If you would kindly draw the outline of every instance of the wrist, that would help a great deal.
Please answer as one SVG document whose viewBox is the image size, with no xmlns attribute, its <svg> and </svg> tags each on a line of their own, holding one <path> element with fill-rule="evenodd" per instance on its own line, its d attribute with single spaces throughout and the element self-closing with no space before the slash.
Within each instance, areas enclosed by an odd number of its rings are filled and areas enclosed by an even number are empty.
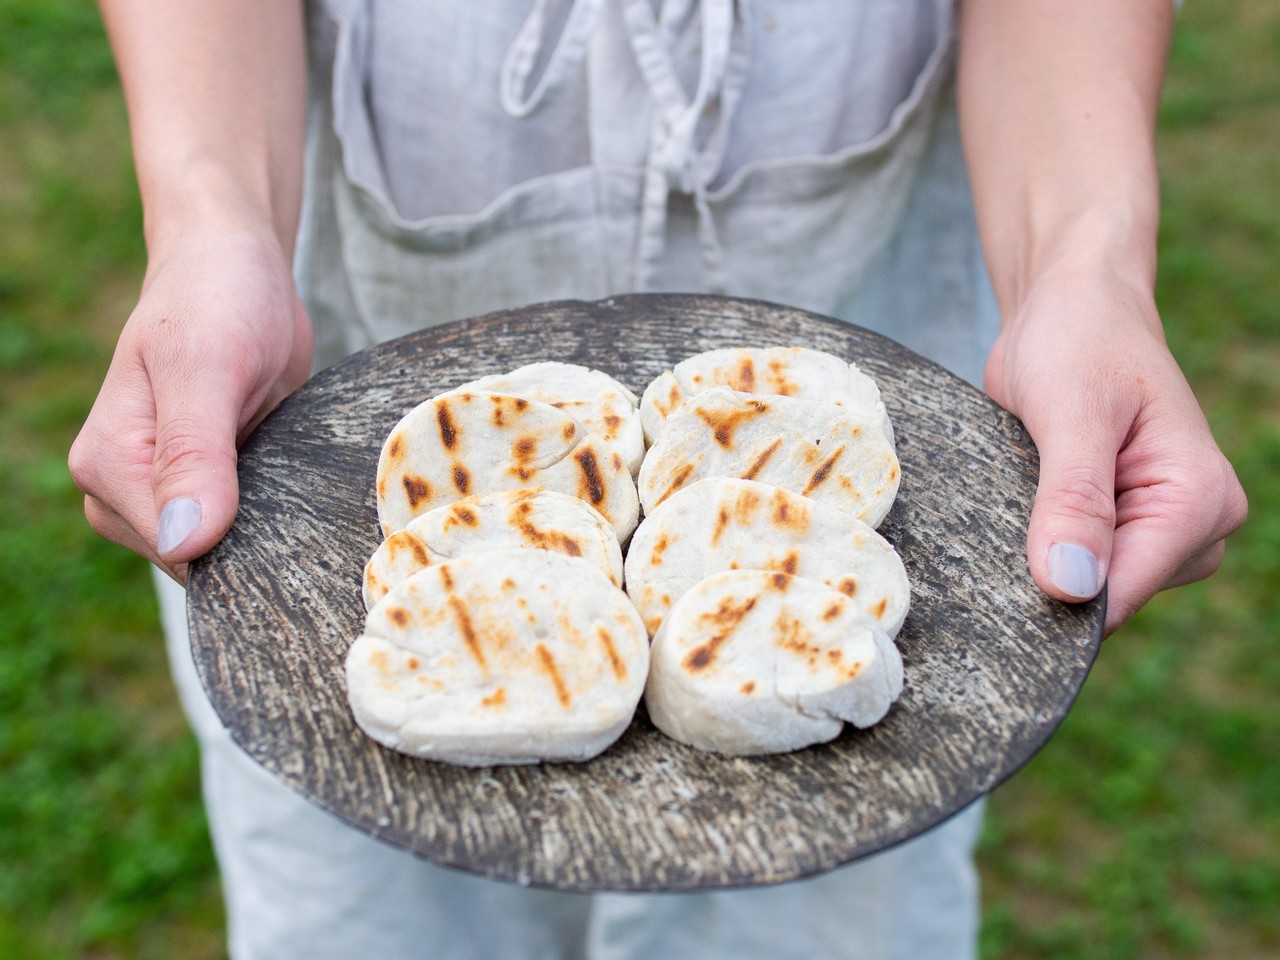
<svg viewBox="0 0 1280 960">
<path fill-rule="evenodd" d="M 188 244 L 197 238 L 236 237 L 252 242 L 277 256 L 286 264 L 291 263 L 296 217 L 291 205 L 277 202 L 266 179 L 242 175 L 211 159 L 193 158 L 182 164 L 183 177 L 171 181 L 143 180 L 143 222 L 149 262 L 163 261 L 175 249 Z"/>
<path fill-rule="evenodd" d="M 142 285 L 144 295 L 154 287 L 169 290 L 176 277 L 180 285 L 189 284 L 207 272 L 225 272 L 230 276 L 250 270 L 255 277 L 272 277 L 281 296 L 294 297 L 291 250 L 282 244 L 272 226 L 257 208 L 241 209 L 226 203 L 206 203 L 202 200 L 194 204 L 199 210 L 185 209 L 176 215 L 157 216 L 157 227 L 147 236 L 147 263 Z"/>
<path fill-rule="evenodd" d="M 1030 217 L 1022 229 L 1002 247 L 1011 254 L 1003 257 L 988 255 L 988 263 L 1004 326 L 1012 323 L 1043 291 L 1085 286 L 1123 291 L 1136 301 L 1154 301 L 1157 218 L 1154 205 L 1122 204 L 1107 206 L 1093 205 L 1035 223 Z"/>
</svg>

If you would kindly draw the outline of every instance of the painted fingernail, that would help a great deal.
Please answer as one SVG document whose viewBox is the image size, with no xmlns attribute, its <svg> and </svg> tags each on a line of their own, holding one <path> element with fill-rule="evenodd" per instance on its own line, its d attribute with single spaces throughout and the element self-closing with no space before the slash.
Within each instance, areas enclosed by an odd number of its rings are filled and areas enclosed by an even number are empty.
<svg viewBox="0 0 1280 960">
<path fill-rule="evenodd" d="M 157 531 L 157 553 L 163 555 L 177 549 L 198 526 L 201 519 L 201 508 L 196 500 L 185 498 L 177 498 L 167 503 L 160 514 Z"/>
<path fill-rule="evenodd" d="M 1101 590 L 1100 565 L 1097 557 L 1088 549 L 1076 544 L 1059 542 L 1052 545 L 1047 553 L 1047 562 L 1050 579 L 1059 590 L 1072 597 L 1091 598 Z"/>
</svg>

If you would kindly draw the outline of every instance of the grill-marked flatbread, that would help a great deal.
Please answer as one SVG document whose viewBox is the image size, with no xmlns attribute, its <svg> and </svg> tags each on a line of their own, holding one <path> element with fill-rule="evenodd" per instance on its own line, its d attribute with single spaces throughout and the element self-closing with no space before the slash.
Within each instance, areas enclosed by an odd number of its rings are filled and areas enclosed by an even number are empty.
<svg viewBox="0 0 1280 960">
<path fill-rule="evenodd" d="M 863 728 L 880 720 L 903 688 L 902 660 L 892 640 L 869 621 L 848 597 L 814 580 L 758 571 L 727 571 L 702 581 L 680 599 L 654 639 L 645 701 L 650 719 L 665 734 L 697 748 L 735 755 L 750 755 L 793 750 L 835 738 L 846 721 Z"/>
<path fill-rule="evenodd" d="M 589 434 L 569 415 L 543 402 L 483 391 L 454 391 L 435 397 L 415 407 L 394 427 L 383 447 L 377 469 L 377 510 L 384 537 L 402 529 L 416 516 L 469 495 L 538 486 L 580 497 L 609 520 L 621 542 L 633 531 L 639 515 L 634 483 L 620 454 L 609 450 L 600 439 Z"/>
<path fill-rule="evenodd" d="M 636 396 L 620 382 L 601 371 L 575 364 L 547 361 L 528 364 L 506 373 L 487 376 L 460 386 L 456 391 L 480 390 L 511 395 L 548 403 L 573 416 L 588 432 L 601 438 L 610 448 L 619 452 L 632 475 L 637 473 L 645 451 L 645 441 Z"/>
<path fill-rule="evenodd" d="M 368 735 L 388 747 L 415 756 L 473 766 L 585 760 L 600 753 L 626 729 L 642 694 L 648 667 L 648 639 L 639 617 L 625 595 L 589 561 L 543 550 L 505 550 L 472 555 L 429 567 L 398 584 L 369 612 L 363 634 L 351 645 L 346 661 L 347 695 L 357 722 Z"/>
<path fill-rule="evenodd" d="M 867 524 L 828 506 L 779 487 L 742 479 L 707 478 L 679 491 L 646 516 L 632 537 L 625 564 L 626 589 L 652 634 L 683 594 L 707 577 L 729 569 L 756 569 L 797 575 L 822 582 L 849 597 L 892 638 L 898 633 L 909 608 L 910 586 L 905 568 L 893 547 Z"/>
<path fill-rule="evenodd" d="M 577 497 L 537 488 L 469 496 L 415 518 L 402 530 L 393 534 L 381 544 L 365 566 L 363 592 L 366 610 L 383 597 L 395 584 L 430 565 L 489 550 L 511 548 L 547 549 L 590 560 L 606 574 L 615 586 L 622 586 L 622 555 L 615 531 L 601 515 Z"/>
<path fill-rule="evenodd" d="M 891 423 L 875 382 L 852 363 L 828 353 L 801 347 L 737 348 L 706 351 L 685 359 L 650 383 L 642 396 L 640 410 L 646 442 L 655 443 L 665 420 L 688 399 L 708 389 L 726 387 L 738 392 L 779 395 L 833 403 L 847 407 L 853 413 L 878 424 L 891 444 L 894 439 Z"/>
<path fill-rule="evenodd" d="M 877 527 L 890 510 L 901 479 L 897 456 L 878 426 L 835 405 L 779 396 L 751 395 L 716 387 L 692 398 L 671 415 L 644 460 L 638 480 L 640 499 L 646 514 L 652 513 L 667 497 L 698 480 L 718 476 L 752 479 L 780 486 L 834 507 Z"/>
</svg>

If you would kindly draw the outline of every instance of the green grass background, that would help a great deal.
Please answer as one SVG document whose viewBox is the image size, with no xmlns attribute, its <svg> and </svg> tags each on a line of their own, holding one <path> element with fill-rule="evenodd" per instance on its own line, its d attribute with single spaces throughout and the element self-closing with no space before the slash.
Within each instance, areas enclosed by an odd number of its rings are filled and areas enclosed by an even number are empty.
<svg viewBox="0 0 1280 960">
<path fill-rule="evenodd" d="M 1280 957 L 1280 287 L 1280 5 L 1271 0 L 1192 0 L 1180 18 L 1160 120 L 1164 199 L 1159 300 L 1173 345 L 1250 497 L 1252 513 L 1214 580 L 1161 596 L 1106 645 L 1075 709 L 1045 751 L 993 796 L 979 856 L 984 884 L 983 956 L 994 958 L 1259 958 Z M 141 562 L 90 533 L 65 466 L 66 452 L 96 393 L 116 335 L 135 298 L 143 263 L 140 218 L 118 85 L 97 13 L 85 0 L 0 0 L 0 958 L 209 958 L 224 955 L 221 905 L 199 799 L 196 752 L 171 692 L 146 569 Z"/>
</svg>

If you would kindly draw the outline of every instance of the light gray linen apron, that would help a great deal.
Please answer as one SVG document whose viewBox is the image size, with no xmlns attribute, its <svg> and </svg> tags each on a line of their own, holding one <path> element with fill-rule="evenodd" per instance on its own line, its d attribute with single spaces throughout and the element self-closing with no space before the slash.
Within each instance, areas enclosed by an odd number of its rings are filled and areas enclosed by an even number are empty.
<svg viewBox="0 0 1280 960">
<path fill-rule="evenodd" d="M 494 0 L 465 4 L 437 0 L 316 0 L 310 11 L 312 82 L 306 194 L 296 267 L 299 286 L 316 326 L 318 366 L 410 330 L 492 310 L 561 298 L 593 299 L 628 291 L 711 291 L 785 302 L 878 329 L 977 383 L 998 322 L 981 260 L 958 140 L 952 90 L 954 0 Z M 235 747 L 210 708 L 192 667 L 180 591 L 161 578 L 162 607 L 178 689 L 201 742 L 206 803 L 227 897 L 233 958 L 402 958 L 847 958 L 851 960 L 961 960 L 975 955 L 977 896 L 971 853 L 980 814 L 975 807 L 915 841 L 831 874 L 777 887 L 707 894 L 586 896 L 522 889 L 443 870 L 357 833 L 294 795 Z"/>
</svg>

